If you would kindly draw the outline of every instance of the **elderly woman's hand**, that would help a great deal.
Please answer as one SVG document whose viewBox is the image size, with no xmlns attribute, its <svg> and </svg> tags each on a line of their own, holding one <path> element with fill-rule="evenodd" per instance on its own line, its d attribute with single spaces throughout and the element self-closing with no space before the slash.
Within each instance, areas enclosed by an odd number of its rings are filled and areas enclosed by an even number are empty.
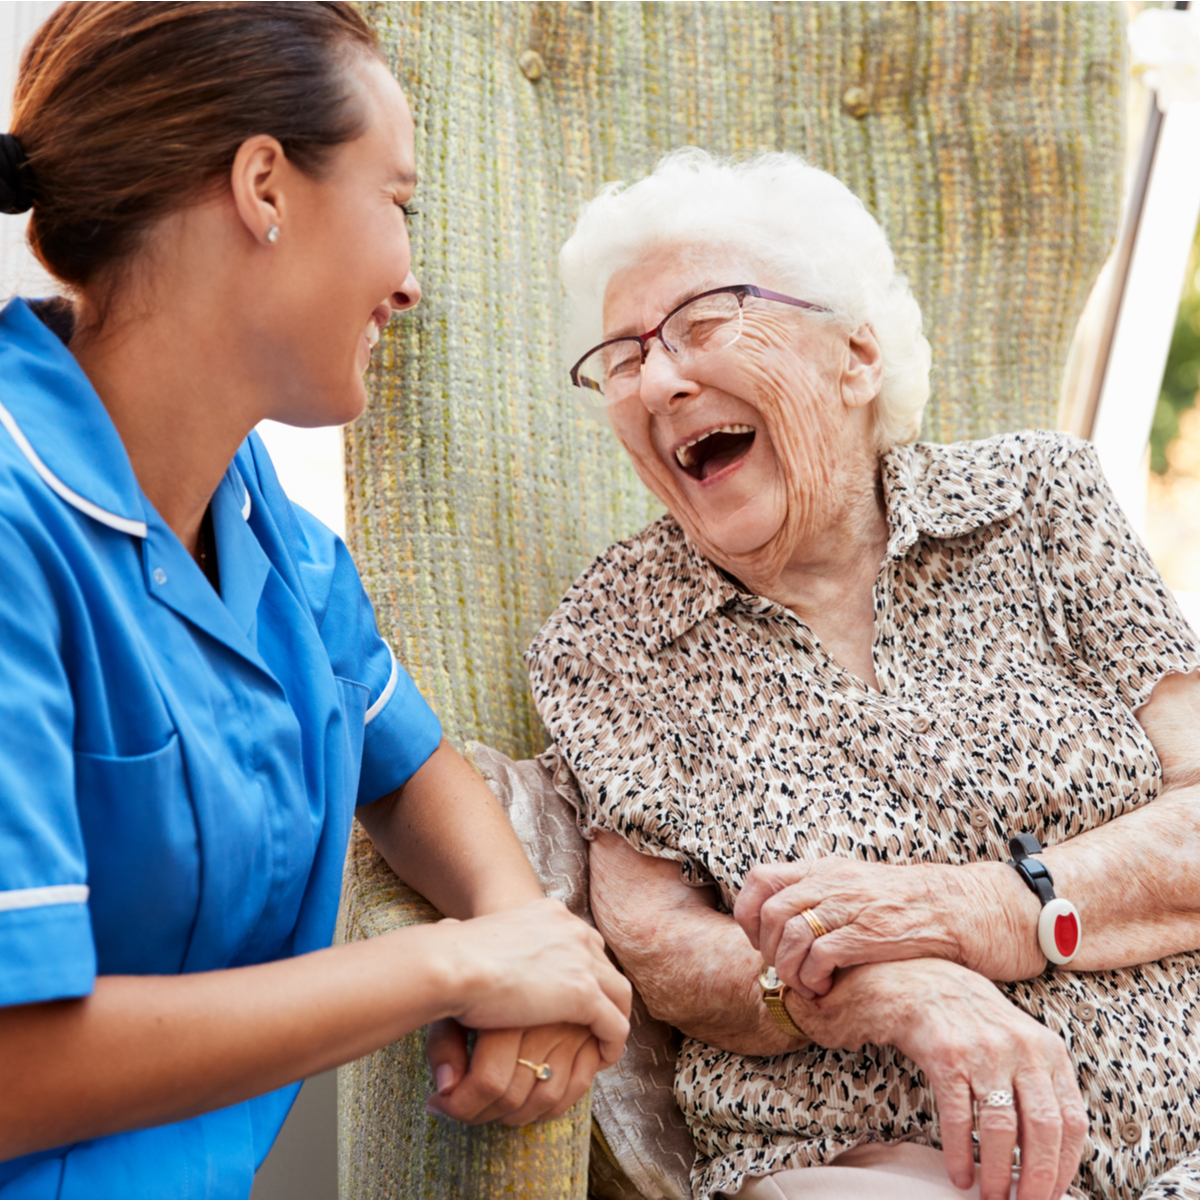
<svg viewBox="0 0 1200 1200">
<path fill-rule="evenodd" d="M 1014 1146 L 1022 1151 L 1017 1200 L 1058 1200 L 1076 1173 L 1086 1141 L 1088 1121 L 1069 1056 L 1062 1040 L 1005 998 L 994 985 L 972 971 L 941 960 L 916 960 L 857 967 L 840 974 L 830 996 L 809 1001 L 787 996 L 794 1017 L 820 1044 L 851 1049 L 868 1040 L 887 1040 L 914 1061 L 924 1073 L 934 1093 L 947 1168 L 956 1187 L 969 1188 L 976 1177 L 972 1131 L 978 1106 L 980 1200 L 1008 1200 Z M 996 1093 L 1012 1095 L 1012 1107 L 986 1103 Z"/>
<path fill-rule="evenodd" d="M 832 856 L 811 862 L 764 864 L 752 869 L 734 907 L 735 919 L 766 961 L 773 963 L 781 980 L 806 997 L 828 993 L 835 969 L 864 963 L 919 958 L 943 958 L 1000 981 L 1037 975 L 1046 966 L 1034 936 L 1039 908 L 1037 899 L 1023 887 L 1016 873 L 1003 864 L 987 863 L 967 866 L 870 864 Z M 807 910 L 827 932 L 819 937 L 804 916 Z"/>
</svg>

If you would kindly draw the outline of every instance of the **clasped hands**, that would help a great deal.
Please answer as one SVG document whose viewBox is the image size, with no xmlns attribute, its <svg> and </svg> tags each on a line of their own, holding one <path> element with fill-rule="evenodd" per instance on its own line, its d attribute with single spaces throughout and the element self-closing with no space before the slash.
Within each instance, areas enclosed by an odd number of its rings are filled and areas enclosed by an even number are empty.
<svg viewBox="0 0 1200 1200">
<path fill-rule="evenodd" d="M 947 1169 L 956 1187 L 969 1188 L 976 1178 L 973 1133 L 977 1132 L 981 1200 L 1009 1200 L 1014 1147 L 1022 1151 L 1017 1200 L 1058 1200 L 1076 1173 L 1085 1146 L 1088 1123 L 1072 1064 L 1062 1040 L 1006 998 L 990 980 L 1027 978 L 1044 968 L 1025 903 L 1010 891 L 1004 867 L 889 866 L 829 858 L 807 863 L 784 863 L 755 867 L 735 903 L 734 917 L 754 946 L 794 992 L 787 1000 L 796 1021 L 822 1045 L 852 1047 L 867 1041 L 892 1043 L 923 1070 L 934 1093 Z M 828 932 L 819 937 L 803 914 L 807 909 Z M 988 1104 L 989 1098 L 1008 1096 L 1010 1104 Z"/>
<path fill-rule="evenodd" d="M 753 868 L 736 902 L 734 916 L 763 958 L 773 964 L 780 979 L 807 1000 L 829 993 L 835 970 L 860 964 L 918 958 L 938 958 L 965 966 L 992 980 L 1012 980 L 1036 976 L 1046 966 L 1036 942 L 1037 899 L 1023 889 L 1014 871 L 1001 863 L 968 866 L 870 864 L 842 858 L 830 857 L 813 861 L 763 865 Z M 803 914 L 807 909 L 829 932 L 818 939 Z"/>
<path fill-rule="evenodd" d="M 426 1041 L 426 1053 L 437 1089 L 427 1103 L 428 1110 L 473 1125 L 498 1120 L 513 1126 L 561 1116 L 586 1093 L 597 1070 L 610 1064 L 603 1062 L 599 1043 L 587 1027 L 559 1023 L 526 1029 L 479 1030 L 468 1052 L 468 1029 L 451 1018 L 430 1025 Z M 550 1078 L 539 1080 L 531 1064 L 549 1066 Z"/>
<path fill-rule="evenodd" d="M 452 990 L 461 997 L 449 1016 L 428 1025 L 425 1050 L 437 1089 L 427 1102 L 428 1110 L 471 1124 L 500 1120 L 513 1125 L 560 1116 L 585 1094 L 596 1071 L 615 1062 L 622 1053 L 629 1026 L 631 986 L 608 959 L 601 935 L 554 900 L 542 900 L 465 921 L 444 920 L 426 928 L 448 945 L 452 976 L 466 975 L 469 984 Z"/>
</svg>

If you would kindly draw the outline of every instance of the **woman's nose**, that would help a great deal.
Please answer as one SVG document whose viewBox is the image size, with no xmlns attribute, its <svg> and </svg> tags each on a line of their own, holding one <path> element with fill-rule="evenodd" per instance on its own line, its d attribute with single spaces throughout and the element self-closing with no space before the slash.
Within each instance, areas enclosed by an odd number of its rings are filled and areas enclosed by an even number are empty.
<svg viewBox="0 0 1200 1200">
<path fill-rule="evenodd" d="M 699 385 L 689 378 L 679 362 L 668 352 L 658 339 L 654 339 L 648 347 L 641 373 L 639 394 L 643 404 L 651 411 L 665 413 L 674 411 L 699 392 Z"/>
<path fill-rule="evenodd" d="M 390 298 L 390 303 L 393 310 L 399 312 L 407 311 L 416 307 L 422 296 L 421 286 L 410 270 L 400 290 L 392 294 Z"/>
</svg>

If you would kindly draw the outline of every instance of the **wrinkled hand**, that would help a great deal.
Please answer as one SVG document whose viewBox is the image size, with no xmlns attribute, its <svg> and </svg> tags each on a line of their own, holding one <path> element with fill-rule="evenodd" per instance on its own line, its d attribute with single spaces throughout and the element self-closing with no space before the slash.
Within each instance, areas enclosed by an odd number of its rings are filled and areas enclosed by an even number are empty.
<svg viewBox="0 0 1200 1200">
<path fill-rule="evenodd" d="M 768 864 L 753 868 L 736 902 L 733 914 L 752 944 L 775 969 L 781 980 L 807 998 L 828 993 L 835 970 L 857 964 L 934 957 L 964 965 L 994 980 L 1032 977 L 1045 967 L 1036 943 L 1037 899 L 1024 889 L 1015 873 L 1002 864 L 975 864 L 970 866 L 870 864 L 831 856 L 817 861 Z M 818 939 L 801 912 L 811 911 L 828 932 Z"/>
<path fill-rule="evenodd" d="M 854 1049 L 866 1042 L 892 1043 L 924 1072 L 935 1096 L 947 1167 L 954 1185 L 966 1189 L 974 1182 L 973 1105 L 978 1102 L 980 1200 L 1008 1200 L 1014 1145 L 1021 1148 L 1021 1169 L 1017 1200 L 1058 1200 L 1074 1177 L 1085 1146 L 1088 1120 L 1064 1042 L 1008 1000 L 992 983 L 965 968 L 937 959 L 862 965 L 840 974 L 830 995 L 808 1001 L 789 993 L 786 1000 L 795 1020 L 822 1045 Z M 983 1106 L 991 1092 L 1010 1091 L 1016 1101 L 1013 1108 Z"/>
<path fill-rule="evenodd" d="M 628 1033 L 632 986 L 607 958 L 602 936 L 556 901 L 543 900 L 466 921 L 444 920 L 433 926 L 453 977 L 449 992 L 458 998 L 448 1012 L 462 1024 L 473 1029 L 516 1029 L 567 1022 L 586 1027 L 597 1040 L 601 1062 L 606 1067 L 619 1059 Z"/>
<path fill-rule="evenodd" d="M 560 1116 L 585 1094 L 601 1061 L 599 1044 L 586 1027 L 564 1024 L 543 1026 L 526 1030 L 492 1030 L 479 1032 L 469 1057 L 467 1049 L 467 1030 L 457 1022 L 449 1019 L 433 1023 L 427 1033 L 426 1054 L 438 1088 L 426 1105 L 430 1110 L 473 1125 L 498 1120 L 513 1126 Z M 519 1058 L 537 1064 L 547 1063 L 554 1074 L 543 1082 Z"/>
</svg>

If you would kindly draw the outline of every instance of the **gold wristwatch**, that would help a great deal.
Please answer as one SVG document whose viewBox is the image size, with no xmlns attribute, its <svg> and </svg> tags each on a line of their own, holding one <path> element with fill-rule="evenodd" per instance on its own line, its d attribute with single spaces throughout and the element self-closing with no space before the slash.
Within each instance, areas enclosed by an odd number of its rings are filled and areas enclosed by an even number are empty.
<svg viewBox="0 0 1200 1200">
<path fill-rule="evenodd" d="M 791 1037 L 799 1040 L 805 1044 L 809 1044 L 813 1041 L 795 1022 L 787 1009 L 784 998 L 789 987 L 780 981 L 773 966 L 764 963 L 758 977 L 764 1003 L 778 1027 Z"/>
</svg>

